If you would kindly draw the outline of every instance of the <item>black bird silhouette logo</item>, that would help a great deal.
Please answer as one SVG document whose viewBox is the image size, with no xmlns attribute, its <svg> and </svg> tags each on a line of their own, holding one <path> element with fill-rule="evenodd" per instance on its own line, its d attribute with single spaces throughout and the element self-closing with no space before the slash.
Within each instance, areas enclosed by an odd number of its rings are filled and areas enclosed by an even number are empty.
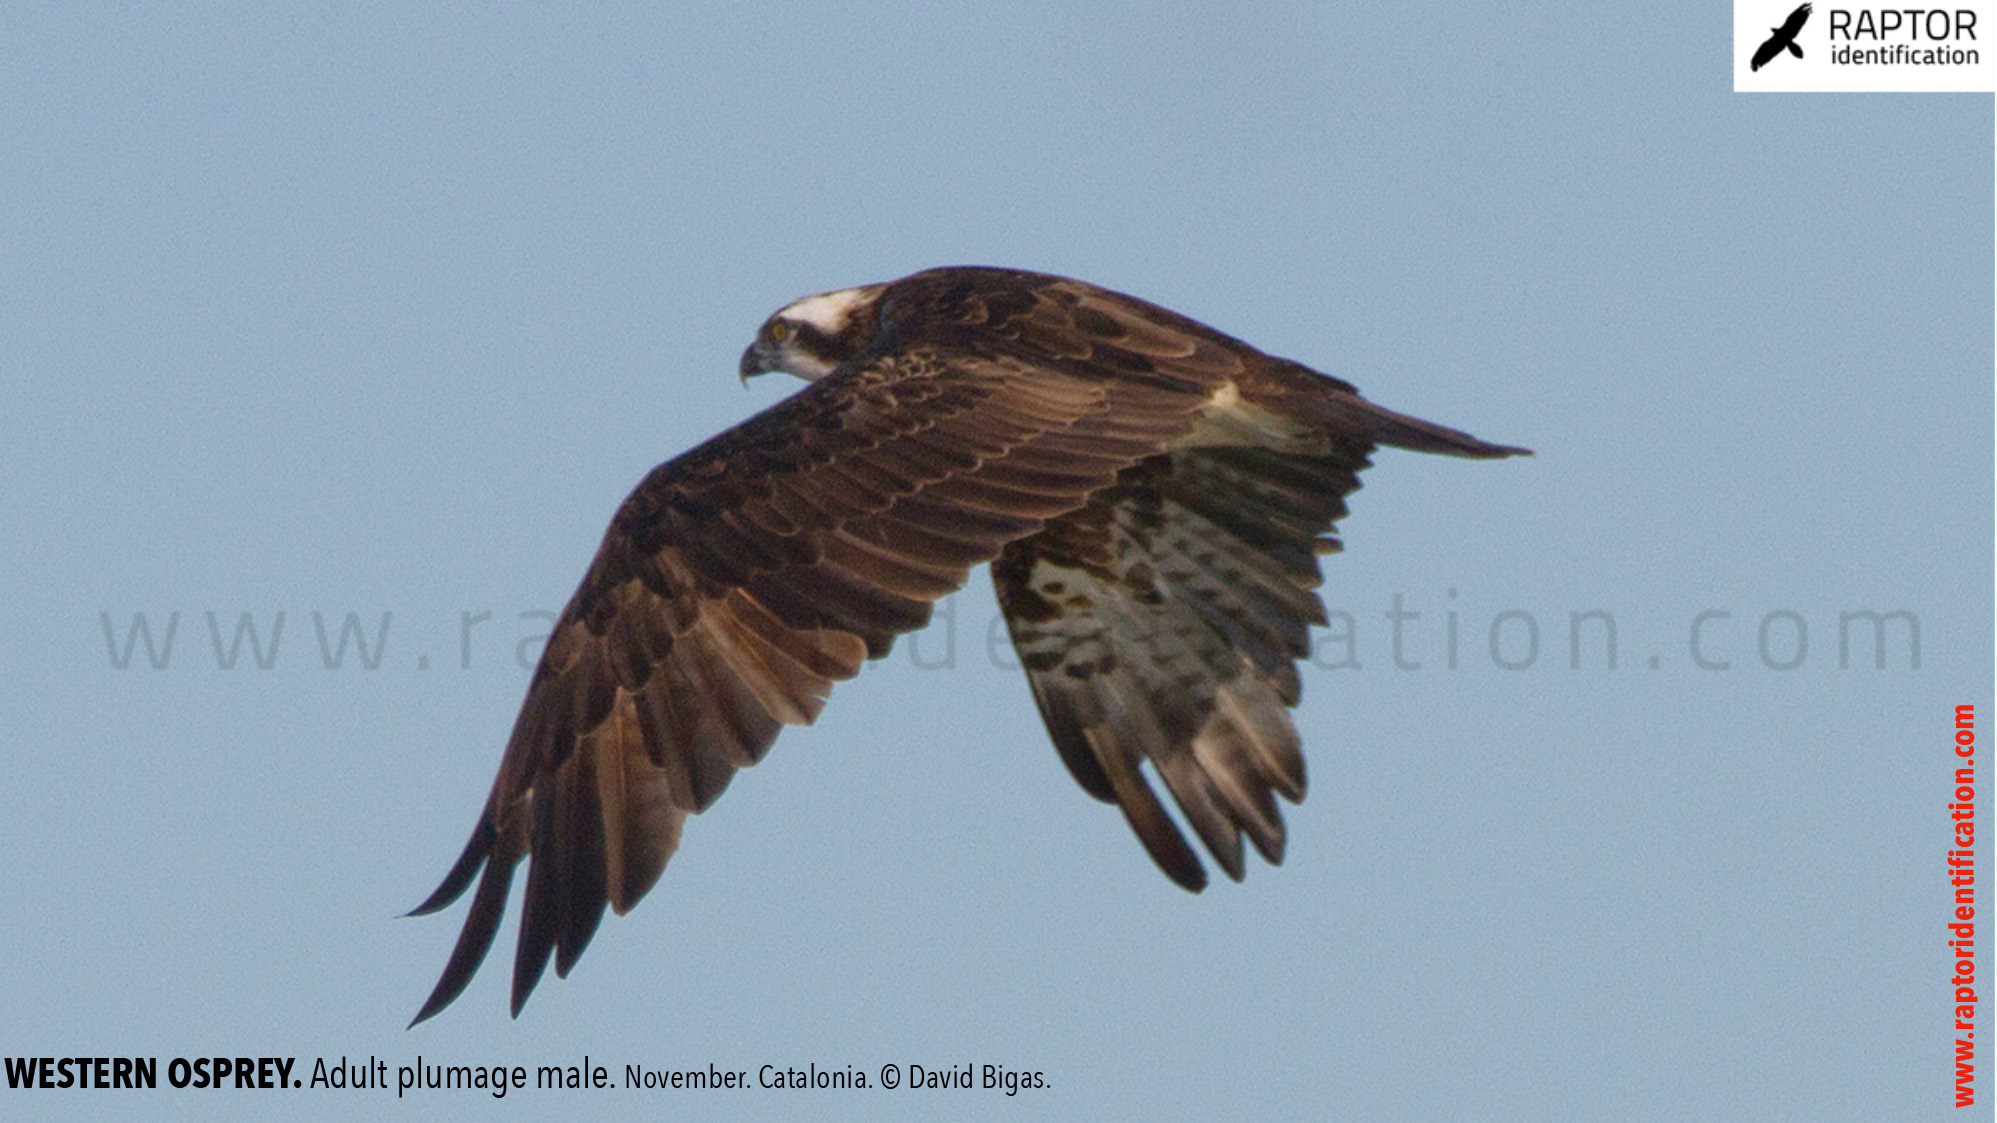
<svg viewBox="0 0 1997 1123">
<path fill-rule="evenodd" d="M 1786 50 L 1798 58 L 1804 57 L 1804 53 L 1795 40 L 1812 13 L 1812 5 L 1806 2 L 1795 9 L 1780 27 L 1772 28 L 1772 35 L 1758 47 L 1751 61 L 1751 70 L 1756 71 Z"/>
</svg>

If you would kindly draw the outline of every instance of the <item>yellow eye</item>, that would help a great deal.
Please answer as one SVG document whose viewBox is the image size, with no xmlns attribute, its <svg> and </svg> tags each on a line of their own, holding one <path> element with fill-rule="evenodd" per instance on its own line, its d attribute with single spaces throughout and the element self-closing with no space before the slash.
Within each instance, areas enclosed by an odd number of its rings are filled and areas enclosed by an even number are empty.
<svg viewBox="0 0 1997 1123">
<path fill-rule="evenodd" d="M 793 332 L 790 325 L 782 321 L 774 321 L 769 328 L 769 336 L 772 342 L 781 344 L 787 340 Z"/>
</svg>

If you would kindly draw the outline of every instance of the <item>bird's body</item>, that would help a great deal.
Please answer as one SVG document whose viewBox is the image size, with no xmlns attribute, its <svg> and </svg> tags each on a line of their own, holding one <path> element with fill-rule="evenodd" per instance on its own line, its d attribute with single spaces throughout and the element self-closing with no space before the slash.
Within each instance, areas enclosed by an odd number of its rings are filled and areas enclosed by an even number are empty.
<svg viewBox="0 0 1997 1123">
<path fill-rule="evenodd" d="M 1303 797 L 1302 749 L 1290 720 L 1312 623 L 1323 623 L 1317 557 L 1338 547 L 1328 534 L 1378 444 L 1485 459 L 1523 452 L 1379 408 L 1341 381 L 1278 358 L 1161 307 L 1074 280 L 1009 270 L 957 267 L 805 298 L 772 315 L 742 359 L 743 376 L 781 369 L 812 383 L 792 397 L 652 471 L 624 502 L 543 652 L 483 814 L 460 860 L 418 913 L 439 910 L 480 880 L 459 944 L 417 1021 L 449 1004 L 474 974 L 496 932 L 515 865 L 531 859 L 512 992 L 516 1014 L 552 955 L 565 975 L 610 905 L 622 914 L 651 888 L 677 844 L 684 818 L 709 806 L 736 771 L 761 759 L 782 725 L 810 723 L 832 688 L 927 620 L 933 603 L 989 560 L 1016 647 L 1057 750 L 1083 789 L 1120 807 L 1156 863 L 1183 887 L 1201 889 L 1206 871 L 1139 769 L 1148 759 L 1201 842 L 1232 878 L 1243 876 L 1242 834 L 1273 864 L 1285 837 L 1274 796 Z"/>
</svg>

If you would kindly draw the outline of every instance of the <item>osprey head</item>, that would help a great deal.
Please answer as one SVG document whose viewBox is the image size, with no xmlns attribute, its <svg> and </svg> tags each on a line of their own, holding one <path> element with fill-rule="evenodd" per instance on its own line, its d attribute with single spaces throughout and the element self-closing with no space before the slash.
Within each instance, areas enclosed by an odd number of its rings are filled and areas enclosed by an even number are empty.
<svg viewBox="0 0 1997 1123">
<path fill-rule="evenodd" d="M 780 370 L 810 382 L 825 376 L 871 343 L 878 325 L 876 305 L 886 285 L 878 284 L 812 295 L 789 304 L 766 320 L 741 358 L 740 373 L 744 381 L 753 376 Z"/>
</svg>

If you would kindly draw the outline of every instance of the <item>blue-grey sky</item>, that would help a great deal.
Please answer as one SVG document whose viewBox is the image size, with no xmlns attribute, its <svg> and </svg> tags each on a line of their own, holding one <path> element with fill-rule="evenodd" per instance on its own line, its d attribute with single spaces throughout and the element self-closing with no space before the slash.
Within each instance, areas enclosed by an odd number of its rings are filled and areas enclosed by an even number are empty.
<svg viewBox="0 0 1997 1123">
<path fill-rule="evenodd" d="M 1989 706 L 1992 677 L 1992 99 L 1987 95 L 1733 95 L 1726 7 L 802 5 L 701 11 L 661 4 L 580 15 L 546 9 L 17 7 L 0 38 L 0 820 L 0 1054 L 158 1056 L 159 1092 L 0 1092 L 0 1113 L 201 1117 L 514 1116 L 745 1118 L 1921 1119 L 1946 1115 L 1953 1075 L 1947 870 L 1954 706 Z M 735 360 L 764 316 L 795 296 L 956 262 L 1063 272 L 1146 297 L 1357 384 L 1374 401 L 1539 453 L 1493 464 L 1383 451 L 1363 480 L 1321 593 L 1340 624 L 1302 676 L 1310 796 L 1292 809 L 1287 862 L 1189 896 L 1157 873 L 1119 815 L 1071 782 L 1001 644 L 986 577 L 944 604 L 942 625 L 868 668 L 696 820 L 656 890 L 509 1021 L 510 916 L 487 969 L 444 1015 L 408 1032 L 463 918 L 396 919 L 434 887 L 474 825 L 548 618 L 568 598 L 616 504 L 648 469 L 793 388 L 736 382 Z M 996 1065 L 1045 1073 L 1046 1089 L 1003 1091 L 459 1093 L 170 1091 L 169 1059 L 209 1055 L 415 1061 L 428 1063 L 736 1068 Z M 224 667 L 244 612 L 264 646 Z M 1883 655 L 1861 610 L 1889 614 Z"/>
</svg>

